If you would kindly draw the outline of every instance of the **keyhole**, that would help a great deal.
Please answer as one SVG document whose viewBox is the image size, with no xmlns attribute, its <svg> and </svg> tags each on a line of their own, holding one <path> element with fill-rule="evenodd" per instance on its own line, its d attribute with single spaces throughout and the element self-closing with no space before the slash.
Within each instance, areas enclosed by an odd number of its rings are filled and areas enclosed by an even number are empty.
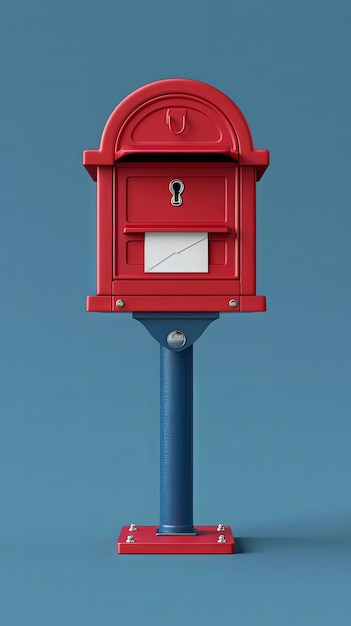
<svg viewBox="0 0 351 626">
<path fill-rule="evenodd" d="M 184 182 L 179 179 L 175 179 L 170 182 L 169 186 L 169 190 L 170 190 L 172 194 L 171 203 L 174 206 L 181 206 L 183 202 L 181 195 L 183 193 L 184 189 Z"/>
</svg>

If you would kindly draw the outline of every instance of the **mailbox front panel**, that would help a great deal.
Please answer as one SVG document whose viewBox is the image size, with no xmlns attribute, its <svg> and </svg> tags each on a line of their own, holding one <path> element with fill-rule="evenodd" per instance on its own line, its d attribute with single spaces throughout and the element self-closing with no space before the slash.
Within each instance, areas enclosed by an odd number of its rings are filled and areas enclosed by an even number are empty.
<svg viewBox="0 0 351 626">
<path fill-rule="evenodd" d="M 146 173 L 144 169 L 137 169 L 133 172 L 126 170 L 120 174 L 117 184 L 123 186 L 123 197 L 125 213 L 126 226 L 144 225 L 148 228 L 155 224 L 173 229 L 172 224 L 180 224 L 184 225 L 202 223 L 209 225 L 216 223 L 225 226 L 227 221 L 227 175 L 205 176 L 202 169 L 178 167 L 162 169 L 150 168 Z"/>
<path fill-rule="evenodd" d="M 172 288 L 169 281 L 183 279 L 208 282 L 210 290 L 212 279 L 224 278 L 239 279 L 239 228 L 238 169 L 235 163 L 229 165 L 221 163 L 145 163 L 141 164 L 121 163 L 115 165 L 114 190 L 114 280 L 131 278 L 147 280 L 153 279 L 154 290 L 158 277 L 161 291 L 167 278 L 167 291 Z M 168 259 L 164 266 L 167 271 L 163 272 L 162 257 L 162 245 Z M 183 249 L 188 257 L 186 264 L 182 259 Z"/>
</svg>

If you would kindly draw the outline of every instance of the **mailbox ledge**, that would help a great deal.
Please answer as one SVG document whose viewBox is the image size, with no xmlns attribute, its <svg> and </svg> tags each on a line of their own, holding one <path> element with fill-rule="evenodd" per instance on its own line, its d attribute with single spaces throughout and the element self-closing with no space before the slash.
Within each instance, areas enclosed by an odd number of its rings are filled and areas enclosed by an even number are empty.
<svg viewBox="0 0 351 626">
<path fill-rule="evenodd" d="M 129 145 L 122 146 L 121 149 L 115 152 L 115 160 L 117 160 L 124 156 L 135 154 L 149 153 L 151 154 L 158 153 L 162 154 L 165 153 L 170 154 L 174 153 L 191 154 L 195 153 L 218 154 L 226 154 L 235 160 L 239 160 L 239 153 L 237 150 L 233 150 L 229 145 L 216 145 L 212 143 L 178 143 L 179 144 L 168 142 L 167 144 L 155 142 L 151 144 L 143 143 L 138 143 L 137 146 Z"/>
<path fill-rule="evenodd" d="M 126 312 L 130 313 L 137 312 L 159 312 L 163 311 L 174 312 L 197 312 L 201 311 L 210 312 L 225 312 L 229 313 L 244 312 L 262 312 L 266 311 L 266 299 L 264 296 L 244 295 L 239 296 L 228 295 L 208 296 L 184 296 L 180 297 L 176 295 L 154 296 L 146 295 L 139 296 L 118 294 L 118 296 L 87 296 L 86 309 L 89 312 Z M 228 304 L 235 299 L 238 305 L 234 308 Z M 117 301 L 124 303 L 122 308 L 116 305 Z"/>
<path fill-rule="evenodd" d="M 265 150 L 252 150 L 251 154 L 242 155 L 226 146 L 224 150 L 222 145 L 217 149 L 213 146 L 198 145 L 190 146 L 167 146 L 154 144 L 153 146 L 149 145 L 145 145 L 142 150 L 136 150 L 134 147 L 126 146 L 109 158 L 100 150 L 83 150 L 83 165 L 86 169 L 93 180 L 96 182 L 97 178 L 97 168 L 103 166 L 113 166 L 115 162 L 125 156 L 136 154 L 140 156 L 148 154 L 160 154 L 160 159 L 166 153 L 182 154 L 186 160 L 186 154 L 207 154 L 210 160 L 211 154 L 225 154 L 229 156 L 241 166 L 256 166 L 256 180 L 259 181 L 269 165 L 269 151 Z"/>
<path fill-rule="evenodd" d="M 122 229 L 124 234 L 133 233 L 158 232 L 168 232 L 204 232 L 225 233 L 229 233 L 231 230 L 227 224 L 205 224 L 193 223 L 161 224 L 149 224 L 135 224 L 126 226 Z"/>
</svg>

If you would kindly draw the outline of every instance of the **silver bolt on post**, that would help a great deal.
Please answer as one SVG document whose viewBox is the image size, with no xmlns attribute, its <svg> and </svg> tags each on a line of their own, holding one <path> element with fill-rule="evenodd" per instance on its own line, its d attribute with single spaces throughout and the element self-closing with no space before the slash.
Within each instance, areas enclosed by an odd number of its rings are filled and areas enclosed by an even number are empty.
<svg viewBox="0 0 351 626">
<path fill-rule="evenodd" d="M 219 536 L 217 543 L 218 541 L 218 543 L 222 543 L 226 542 L 226 539 L 224 535 L 222 534 L 220 535 Z"/>
<path fill-rule="evenodd" d="M 129 527 L 129 531 L 135 531 L 137 530 L 137 526 L 133 523 L 131 523 Z"/>
<path fill-rule="evenodd" d="M 126 539 L 126 543 L 131 543 L 135 542 L 134 536 L 132 535 L 128 535 Z"/>
<path fill-rule="evenodd" d="M 116 307 L 119 308 L 124 308 L 125 305 L 125 301 L 122 299 L 117 299 L 116 302 Z"/>
<path fill-rule="evenodd" d="M 217 527 L 217 531 L 219 532 L 221 531 L 225 531 L 225 527 L 223 523 L 219 523 Z"/>
<path fill-rule="evenodd" d="M 228 305 L 229 303 L 229 307 L 233 308 L 237 308 L 239 303 L 238 302 L 236 299 L 230 299 Z"/>
<path fill-rule="evenodd" d="M 185 344 L 187 339 L 185 334 L 182 331 L 178 330 L 173 330 L 168 334 L 167 338 L 167 342 L 169 346 L 173 349 L 178 349 L 182 348 Z"/>
</svg>

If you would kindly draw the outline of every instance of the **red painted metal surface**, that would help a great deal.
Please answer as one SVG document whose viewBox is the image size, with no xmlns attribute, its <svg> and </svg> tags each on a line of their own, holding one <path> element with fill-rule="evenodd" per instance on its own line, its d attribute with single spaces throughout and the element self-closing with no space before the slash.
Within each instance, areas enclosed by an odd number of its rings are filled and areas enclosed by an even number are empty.
<svg viewBox="0 0 351 626">
<path fill-rule="evenodd" d="M 184 79 L 169 79 L 149 84 L 133 92 L 118 105 L 106 123 L 99 150 L 86 150 L 83 154 L 84 165 L 97 184 L 97 296 L 87 297 L 87 311 L 231 311 L 228 302 L 235 296 L 238 300 L 236 311 L 265 311 L 264 296 L 256 296 L 256 182 L 268 167 L 269 151 L 254 149 L 249 128 L 240 110 L 226 95 L 206 84 Z M 208 267 L 196 272 L 187 270 L 162 272 L 145 271 L 145 242 L 147 233 L 203 233 L 207 234 Z M 184 185 L 179 206 L 172 204 L 172 194 L 169 186 L 172 180 L 180 180 Z M 125 307 L 116 308 L 114 296 L 125 301 Z"/>
<path fill-rule="evenodd" d="M 177 225 L 181 224 L 190 231 L 193 224 L 198 224 L 203 230 L 210 229 L 212 224 L 220 224 L 226 233 L 226 226 L 234 228 L 233 215 L 237 210 L 234 199 L 234 191 L 236 186 L 237 167 L 229 166 L 225 167 L 222 163 L 209 163 L 199 164 L 186 163 L 146 163 L 141 165 L 116 163 L 116 186 L 118 194 L 114 201 L 121 222 L 125 222 L 125 226 L 142 225 L 141 232 L 146 225 L 150 227 L 159 225 L 164 229 L 170 230 L 177 229 Z M 169 189 L 169 182 L 174 179 L 180 179 L 184 182 L 185 188 L 181 195 L 182 199 L 182 206 L 171 206 L 172 194 Z"/>
<path fill-rule="evenodd" d="M 189 277 L 193 275 L 188 274 L 185 278 L 181 278 L 170 281 L 164 281 L 163 288 L 163 295 L 174 296 L 191 296 L 195 295 L 205 296 L 209 296 L 209 285 L 207 280 L 195 280 Z M 125 295 L 134 295 L 136 292 L 140 295 L 152 296 L 158 293 L 159 280 L 153 279 L 152 276 L 146 280 L 141 279 L 133 281 L 115 280 L 113 283 L 113 295 L 118 296 L 121 292 Z M 222 279 L 224 280 L 212 280 L 210 284 L 210 293 L 215 296 L 230 293 L 231 296 L 240 295 L 240 284 L 238 280 Z M 211 240 L 210 242 L 210 258 L 211 256 Z"/>
<path fill-rule="evenodd" d="M 192 293 L 204 293 L 204 280 L 208 279 L 206 289 L 208 296 L 216 292 L 212 278 L 238 278 L 238 266 L 239 252 L 238 235 L 239 223 L 237 193 L 237 167 L 224 167 L 222 163 L 203 163 L 199 165 L 184 163 L 164 164 L 166 163 L 122 164 L 116 165 L 114 206 L 115 210 L 114 233 L 114 279 L 134 278 L 134 295 L 140 295 L 139 288 L 135 280 L 153 281 L 153 295 L 159 294 L 160 298 L 175 281 L 192 279 Z M 162 274 L 155 281 L 155 273 L 144 273 L 144 232 L 209 232 L 209 268 L 205 276 L 197 273 L 184 275 L 180 273 Z M 181 179 L 185 186 L 182 196 L 183 201 L 181 206 L 172 206 L 168 182 L 174 179 Z"/>
<path fill-rule="evenodd" d="M 266 300 L 264 296 L 241 296 L 237 295 L 233 292 L 230 297 L 221 295 L 209 296 L 211 297 L 188 295 L 184 296 L 174 295 L 164 295 L 161 300 L 160 295 L 143 295 L 139 296 L 131 295 L 127 295 L 122 292 L 114 297 L 102 296 L 88 296 L 87 301 L 87 310 L 90 312 L 134 312 L 138 311 L 153 312 L 157 311 L 180 312 L 195 312 L 199 311 L 218 312 L 218 311 L 231 313 L 240 312 L 262 312 L 266 311 Z M 123 300 L 123 307 L 119 308 L 116 302 Z M 237 306 L 232 306 L 229 304 L 231 300 L 237 301 Z"/>
<path fill-rule="evenodd" d="M 119 554 L 233 554 L 235 551 L 235 543 L 230 526 L 226 526 L 224 531 L 217 531 L 217 526 L 197 526 L 198 535 L 194 536 L 156 536 L 157 526 L 141 526 L 135 531 L 129 531 L 129 526 L 124 526 L 118 539 L 116 548 Z M 126 540 L 129 535 L 133 536 L 135 542 L 129 543 Z M 224 536 L 226 541 L 222 543 L 217 542 L 220 535 Z"/>
<path fill-rule="evenodd" d="M 102 295 L 110 293 L 112 280 L 112 227 L 112 176 L 113 172 L 111 167 L 98 167 L 97 180 L 97 294 Z"/>
<path fill-rule="evenodd" d="M 240 218 L 240 294 L 253 295 L 256 293 L 256 225 L 255 168 L 250 167 L 241 168 L 240 177 L 241 203 Z"/>
</svg>

